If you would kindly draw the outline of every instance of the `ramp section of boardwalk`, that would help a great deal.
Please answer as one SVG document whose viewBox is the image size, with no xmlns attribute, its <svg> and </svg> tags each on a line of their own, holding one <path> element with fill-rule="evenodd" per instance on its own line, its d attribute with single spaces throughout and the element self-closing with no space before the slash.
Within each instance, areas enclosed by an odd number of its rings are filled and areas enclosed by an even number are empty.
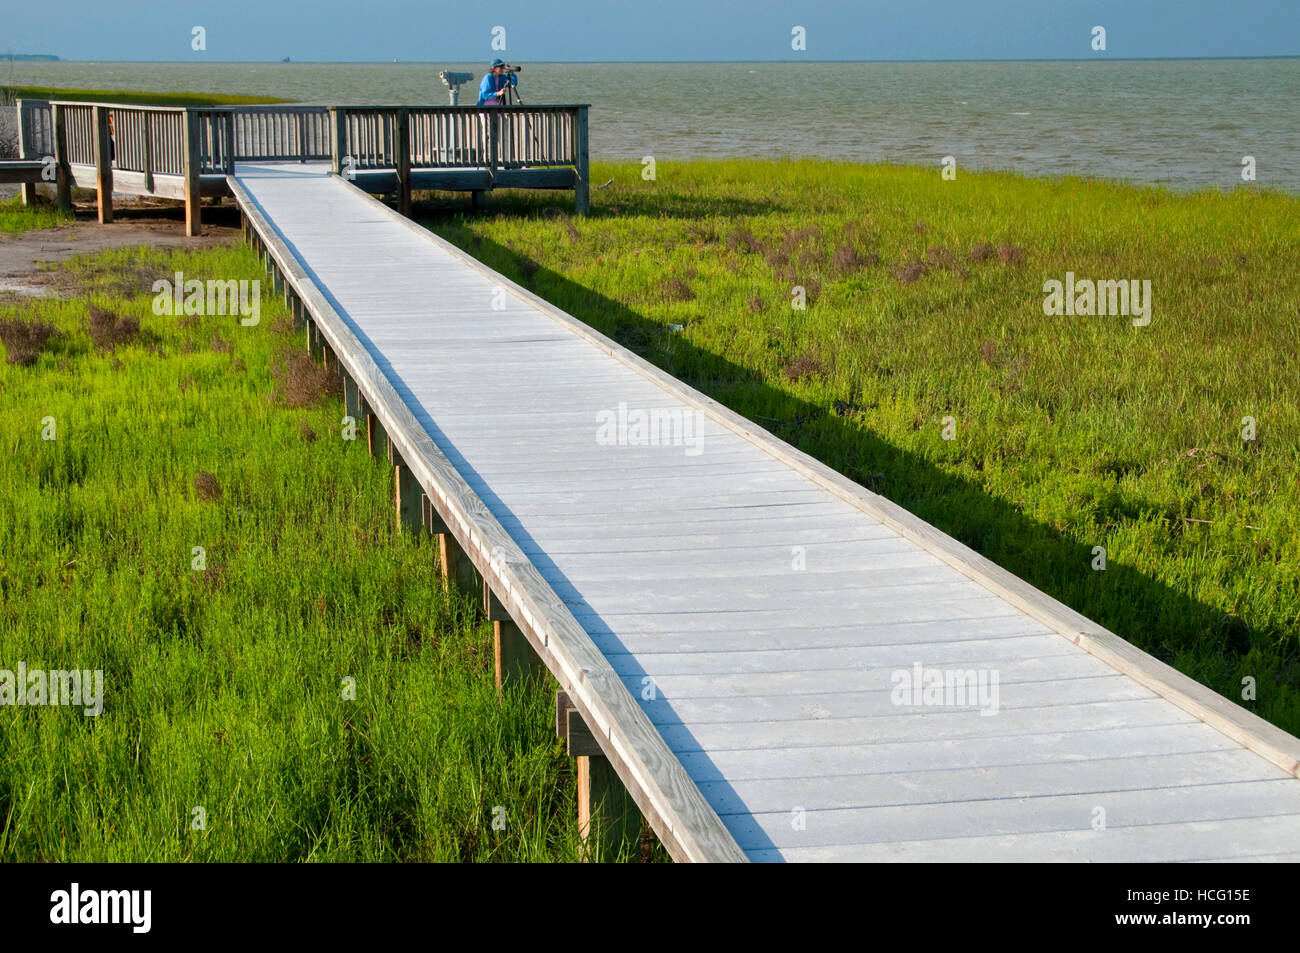
<svg viewBox="0 0 1300 953">
<path fill-rule="evenodd" d="M 303 311 L 348 378 L 360 412 L 368 412 L 428 501 L 433 526 L 452 534 L 575 704 L 628 790 L 675 858 L 697 860 L 1140 860 L 1274 859 L 1300 852 L 1300 743 L 1045 596 L 899 508 L 859 487 L 651 366 L 315 165 L 240 165 L 230 186 Z"/>
</svg>

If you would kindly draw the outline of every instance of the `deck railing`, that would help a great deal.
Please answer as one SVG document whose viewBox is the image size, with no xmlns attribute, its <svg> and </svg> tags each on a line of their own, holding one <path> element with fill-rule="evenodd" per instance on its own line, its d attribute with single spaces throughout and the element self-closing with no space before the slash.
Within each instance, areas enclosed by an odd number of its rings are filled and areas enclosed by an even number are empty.
<svg viewBox="0 0 1300 953">
<path fill-rule="evenodd" d="M 330 107 L 338 134 L 336 141 L 340 165 L 360 170 L 398 169 L 399 138 L 406 137 L 411 168 L 476 168 L 503 169 L 577 165 L 585 141 L 585 106 L 445 107 L 338 107 Z"/>
<path fill-rule="evenodd" d="M 113 164 L 115 169 L 146 174 L 184 175 L 184 149 L 185 115 L 183 109 L 160 110 L 148 108 L 119 108 L 110 110 L 113 133 Z M 82 162 L 73 151 L 71 162 Z"/>
<path fill-rule="evenodd" d="M 477 170 L 485 174 L 487 185 L 455 185 L 473 190 L 511 184 L 500 172 L 513 172 L 515 186 L 573 188 L 578 212 L 587 210 L 587 106 L 434 107 L 273 105 L 226 107 L 174 107 L 56 101 L 22 100 L 18 102 L 21 154 L 26 158 L 55 157 L 60 204 L 69 205 L 71 183 L 86 184 L 94 167 L 94 183 L 100 194 L 100 220 L 110 221 L 114 170 L 123 191 L 184 197 L 196 223 L 201 181 L 211 191 L 211 179 L 231 175 L 239 161 L 331 161 L 336 173 L 394 172 L 402 210 L 409 211 L 412 170 Z M 571 179 L 540 171 L 559 167 L 572 167 Z"/>
</svg>

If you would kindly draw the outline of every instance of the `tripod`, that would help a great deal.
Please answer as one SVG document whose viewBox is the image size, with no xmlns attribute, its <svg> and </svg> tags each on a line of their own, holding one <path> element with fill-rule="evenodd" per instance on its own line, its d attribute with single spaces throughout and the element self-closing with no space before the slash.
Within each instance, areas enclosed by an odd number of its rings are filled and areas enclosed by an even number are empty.
<svg viewBox="0 0 1300 953">
<path fill-rule="evenodd" d="M 514 84 L 509 83 L 501 90 L 502 104 L 508 106 L 514 105 L 519 106 L 524 105 Z M 531 117 L 524 116 L 524 121 L 527 132 L 531 135 L 533 143 L 539 154 L 542 150 L 536 134 L 532 128 Z"/>
</svg>

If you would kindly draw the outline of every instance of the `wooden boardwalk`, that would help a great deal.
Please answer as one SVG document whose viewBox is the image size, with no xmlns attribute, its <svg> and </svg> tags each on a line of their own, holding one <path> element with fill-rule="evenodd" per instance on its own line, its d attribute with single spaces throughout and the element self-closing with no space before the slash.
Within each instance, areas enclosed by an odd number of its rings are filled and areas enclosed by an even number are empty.
<svg viewBox="0 0 1300 953">
<path fill-rule="evenodd" d="M 373 444 L 396 464 L 398 511 L 438 533 L 452 557 L 462 552 L 490 587 L 499 620 L 509 619 L 558 680 L 617 775 L 675 858 L 691 860 L 1155 860 L 1300 859 L 1300 742 L 1173 671 L 881 498 L 864 490 L 652 367 L 344 182 L 322 164 L 240 164 L 230 181 L 254 240 L 273 262 L 320 352 L 346 376 L 349 410 L 370 421 Z M 919 666 L 925 678 L 964 673 L 984 680 L 985 696 L 914 697 L 898 688 Z"/>
</svg>

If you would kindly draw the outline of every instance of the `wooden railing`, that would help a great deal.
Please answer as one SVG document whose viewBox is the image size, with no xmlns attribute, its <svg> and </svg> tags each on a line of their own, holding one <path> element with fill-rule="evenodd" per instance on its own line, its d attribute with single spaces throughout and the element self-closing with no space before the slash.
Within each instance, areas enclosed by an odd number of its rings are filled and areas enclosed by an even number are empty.
<svg viewBox="0 0 1300 953">
<path fill-rule="evenodd" d="M 492 188 L 497 172 L 571 167 L 576 211 L 584 213 L 589 209 L 587 106 L 583 105 L 527 107 L 330 107 L 331 159 L 335 173 L 343 175 L 390 169 L 396 173 L 398 202 L 403 213 L 409 213 L 412 173 L 422 170 L 483 170 Z"/>
<path fill-rule="evenodd" d="M 235 161 L 323 161 L 331 158 L 329 111 L 325 106 L 254 106 L 231 108 L 196 108 L 200 124 L 200 156 L 205 174 L 233 172 Z"/>
<path fill-rule="evenodd" d="M 332 156 L 358 170 L 398 168 L 398 141 L 405 134 L 411 168 L 479 168 L 500 169 L 576 165 L 585 148 L 586 106 L 459 107 L 332 107 L 335 151 Z"/>
<path fill-rule="evenodd" d="M 336 173 L 394 172 L 402 209 L 409 212 L 412 170 L 479 170 L 488 183 L 458 188 L 490 188 L 508 183 L 496 173 L 514 171 L 514 185 L 541 187 L 574 187 L 577 210 L 585 213 L 589 202 L 586 105 L 493 107 L 311 106 L 168 107 L 56 101 L 20 100 L 18 104 L 21 153 L 26 159 L 53 156 L 58 171 L 57 196 L 61 205 L 69 205 L 72 181 L 86 184 L 88 166 L 94 168 L 102 221 L 111 221 L 111 195 L 115 170 L 122 190 L 186 198 L 188 227 L 197 230 L 197 206 L 201 180 L 232 175 L 239 161 L 331 161 Z M 572 178 L 554 179 L 555 173 L 521 171 L 554 169 L 571 166 Z"/>
<path fill-rule="evenodd" d="M 37 158 L 53 155 L 53 125 L 49 102 L 45 100 L 19 99 L 16 103 L 18 118 L 20 155 L 24 158 Z"/>
</svg>

